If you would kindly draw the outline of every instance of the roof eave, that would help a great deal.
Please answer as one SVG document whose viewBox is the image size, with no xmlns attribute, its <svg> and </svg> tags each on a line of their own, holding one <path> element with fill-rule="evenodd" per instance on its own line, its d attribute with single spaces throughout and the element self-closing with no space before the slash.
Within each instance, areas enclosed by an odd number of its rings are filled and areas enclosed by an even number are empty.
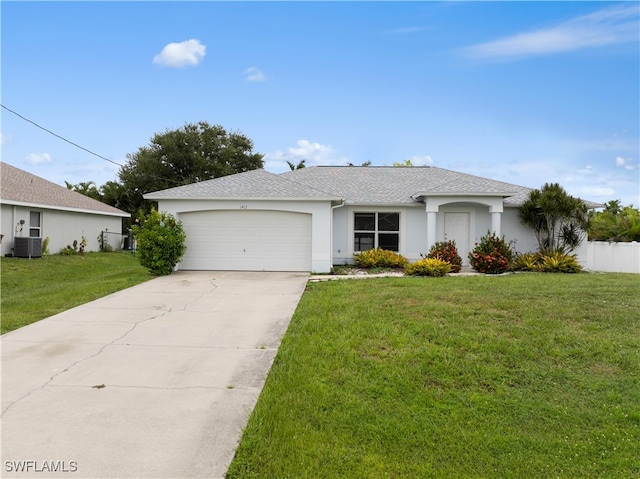
<svg viewBox="0 0 640 479">
<path fill-rule="evenodd" d="M 277 201 L 294 202 L 299 201 L 310 202 L 325 201 L 335 203 L 342 203 L 345 199 L 338 197 L 228 197 L 204 196 L 200 197 L 186 196 L 155 196 L 152 194 L 143 195 L 144 199 L 156 201 L 169 200 L 200 201 Z"/>
<path fill-rule="evenodd" d="M 432 191 L 430 192 L 419 192 L 412 195 L 411 194 L 411 198 L 419 202 L 421 198 L 432 197 L 498 197 L 507 198 L 515 196 L 519 193 L 515 192 L 489 192 L 485 191 L 471 192 L 442 192 Z"/>
<path fill-rule="evenodd" d="M 55 210 L 91 214 L 119 217 L 131 217 L 131 214 L 123 211 L 117 212 L 109 212 L 97 210 L 93 210 L 84 208 L 78 208 L 63 206 L 31 202 L 26 202 L 2 199 L 0 200 L 0 204 L 5 204 L 14 206 L 18 206 L 34 208 Z"/>
</svg>

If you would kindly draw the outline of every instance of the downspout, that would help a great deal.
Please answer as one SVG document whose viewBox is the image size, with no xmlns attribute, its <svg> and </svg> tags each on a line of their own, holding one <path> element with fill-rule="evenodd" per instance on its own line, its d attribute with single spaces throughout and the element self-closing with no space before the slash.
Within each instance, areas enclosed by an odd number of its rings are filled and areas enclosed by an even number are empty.
<svg viewBox="0 0 640 479">
<path fill-rule="evenodd" d="M 330 230 L 330 272 L 333 266 L 333 244 L 334 240 L 333 235 L 333 224 L 334 220 L 333 215 L 335 209 L 338 208 L 345 206 L 346 202 L 345 198 L 341 198 L 341 203 L 337 205 L 335 205 L 331 207 Z"/>
</svg>

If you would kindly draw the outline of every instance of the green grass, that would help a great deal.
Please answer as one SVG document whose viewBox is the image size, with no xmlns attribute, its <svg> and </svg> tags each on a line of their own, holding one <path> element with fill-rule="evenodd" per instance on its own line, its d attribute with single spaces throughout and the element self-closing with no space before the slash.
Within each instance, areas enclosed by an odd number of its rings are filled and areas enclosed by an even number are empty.
<svg viewBox="0 0 640 479">
<path fill-rule="evenodd" d="M 640 277 L 634 274 L 519 274 L 495 277 L 393 278 L 310 283 L 293 318 L 227 475 L 232 478 L 640 478 Z"/>
<path fill-rule="evenodd" d="M 5 333 L 79 305 L 145 281 L 151 278 L 146 268 L 142 267 L 136 258 L 129 253 L 88 253 L 70 256 L 54 255 L 36 259 L 8 258 L 4 257 L 0 258 L 1 292 L 1 334 Z"/>
</svg>

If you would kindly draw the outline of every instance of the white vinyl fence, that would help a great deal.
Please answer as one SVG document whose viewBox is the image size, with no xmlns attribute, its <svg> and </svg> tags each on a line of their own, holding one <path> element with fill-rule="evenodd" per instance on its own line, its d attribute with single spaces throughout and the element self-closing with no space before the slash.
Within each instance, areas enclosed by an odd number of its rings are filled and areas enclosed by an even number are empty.
<svg viewBox="0 0 640 479">
<path fill-rule="evenodd" d="M 589 241 L 587 245 L 587 269 L 594 271 L 613 272 L 636 273 L 640 273 L 640 242 L 621 242 Z"/>
</svg>

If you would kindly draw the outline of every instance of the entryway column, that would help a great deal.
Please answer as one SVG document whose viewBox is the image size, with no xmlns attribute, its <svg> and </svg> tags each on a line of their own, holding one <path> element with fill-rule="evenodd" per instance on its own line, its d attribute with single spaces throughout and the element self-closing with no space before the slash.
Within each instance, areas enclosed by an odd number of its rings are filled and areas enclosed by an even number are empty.
<svg viewBox="0 0 640 479">
<path fill-rule="evenodd" d="M 501 236 L 501 212 L 492 212 L 491 215 L 491 228 L 495 235 L 499 237 Z"/>
<path fill-rule="evenodd" d="M 427 251 L 429 251 L 432 246 L 436 243 L 437 237 L 436 231 L 437 225 L 437 212 L 427 211 Z"/>
</svg>

